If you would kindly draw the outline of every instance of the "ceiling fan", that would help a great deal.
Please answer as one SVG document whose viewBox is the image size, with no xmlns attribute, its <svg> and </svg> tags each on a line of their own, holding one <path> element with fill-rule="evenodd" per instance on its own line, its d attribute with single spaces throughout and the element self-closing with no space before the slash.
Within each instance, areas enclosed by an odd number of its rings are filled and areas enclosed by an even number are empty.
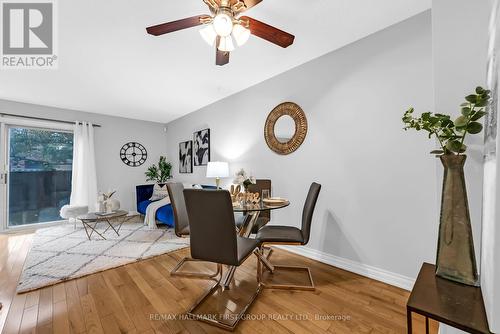
<svg viewBox="0 0 500 334">
<path fill-rule="evenodd" d="M 263 1 L 261 0 L 203 0 L 209 7 L 211 15 L 200 15 L 149 27 L 146 29 L 149 34 L 157 36 L 200 25 L 206 25 L 200 31 L 201 36 L 209 44 L 216 47 L 216 64 L 221 66 L 229 63 L 229 53 L 235 49 L 234 42 L 239 46 L 244 45 L 252 34 L 284 48 L 290 46 L 294 41 L 294 36 L 288 33 L 267 24 L 246 16 L 241 16 L 242 13 Z"/>
</svg>

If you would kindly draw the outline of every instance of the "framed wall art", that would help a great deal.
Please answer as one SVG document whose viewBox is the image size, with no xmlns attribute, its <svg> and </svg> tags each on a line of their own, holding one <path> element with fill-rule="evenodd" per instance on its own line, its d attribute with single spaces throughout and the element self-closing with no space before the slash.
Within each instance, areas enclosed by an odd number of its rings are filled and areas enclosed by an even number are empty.
<svg viewBox="0 0 500 334">
<path fill-rule="evenodd" d="M 179 144 L 179 172 L 182 173 L 192 173 L 193 171 L 193 142 L 191 141 L 187 141 Z"/>
<path fill-rule="evenodd" d="M 194 133 L 193 142 L 193 150 L 194 166 L 206 166 L 210 160 L 210 129 L 205 129 Z"/>
</svg>

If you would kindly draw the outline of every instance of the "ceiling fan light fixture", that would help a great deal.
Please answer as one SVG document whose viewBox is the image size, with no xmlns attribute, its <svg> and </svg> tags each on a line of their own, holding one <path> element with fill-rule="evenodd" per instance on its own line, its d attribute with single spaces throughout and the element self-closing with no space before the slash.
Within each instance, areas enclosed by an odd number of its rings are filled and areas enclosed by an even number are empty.
<svg viewBox="0 0 500 334">
<path fill-rule="evenodd" d="M 214 46 L 216 41 L 217 35 L 217 34 L 214 28 L 213 24 L 208 24 L 206 27 L 202 28 L 199 32 L 202 37 L 210 46 Z"/>
<path fill-rule="evenodd" d="M 221 66 L 225 65 L 229 63 L 230 53 L 235 50 L 235 47 L 242 46 L 246 43 L 251 35 L 258 37 L 282 48 L 286 48 L 294 43 L 295 36 L 270 25 L 243 14 L 244 12 L 262 2 L 264 0 L 202 0 L 209 8 L 209 14 L 196 15 L 182 19 L 146 27 L 146 32 L 150 35 L 159 36 L 190 28 L 198 27 L 200 35 L 210 45 L 216 48 L 216 65 Z"/>
<path fill-rule="evenodd" d="M 219 13 L 215 16 L 213 20 L 213 24 L 215 31 L 219 36 L 224 37 L 229 36 L 231 33 L 233 29 L 233 24 L 232 17 L 225 12 L 224 11 Z"/>
<path fill-rule="evenodd" d="M 242 46 L 247 42 L 249 38 L 251 33 L 250 30 L 246 28 L 240 24 L 236 24 L 233 28 L 232 35 L 234 38 L 238 46 Z"/>
<path fill-rule="evenodd" d="M 221 37 L 219 42 L 218 49 L 219 50 L 223 52 L 231 52 L 235 49 L 233 41 L 231 36 L 227 36 L 225 37 Z"/>
</svg>

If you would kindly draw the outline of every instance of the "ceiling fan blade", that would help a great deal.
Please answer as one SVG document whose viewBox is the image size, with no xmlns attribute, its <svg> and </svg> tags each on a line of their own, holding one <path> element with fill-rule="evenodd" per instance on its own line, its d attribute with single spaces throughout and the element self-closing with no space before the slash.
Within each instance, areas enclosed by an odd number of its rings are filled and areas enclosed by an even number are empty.
<svg viewBox="0 0 500 334">
<path fill-rule="evenodd" d="M 268 41 L 284 48 L 285 48 L 293 44 L 295 36 L 267 24 L 246 16 L 244 16 L 239 19 L 248 21 L 249 28 L 252 34 Z"/>
<path fill-rule="evenodd" d="M 196 26 L 203 24 L 207 17 L 210 18 L 206 15 L 200 15 L 192 17 L 170 22 L 157 25 L 146 28 L 148 34 L 152 35 L 157 36 Z"/>
<path fill-rule="evenodd" d="M 243 1 L 245 5 L 246 9 L 249 9 L 253 7 L 263 1 L 264 0 L 243 0 Z"/>
<path fill-rule="evenodd" d="M 230 53 L 231 52 L 224 52 L 217 49 L 216 52 L 216 65 L 221 66 L 225 65 L 229 63 Z"/>
</svg>

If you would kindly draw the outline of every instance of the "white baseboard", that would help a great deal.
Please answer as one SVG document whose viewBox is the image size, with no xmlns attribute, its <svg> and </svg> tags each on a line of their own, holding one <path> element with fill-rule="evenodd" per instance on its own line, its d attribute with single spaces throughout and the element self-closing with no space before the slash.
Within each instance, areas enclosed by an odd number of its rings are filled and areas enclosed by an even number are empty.
<svg viewBox="0 0 500 334">
<path fill-rule="evenodd" d="M 333 255 L 307 247 L 301 246 L 275 246 L 277 247 L 308 258 L 342 269 L 370 278 L 410 291 L 415 283 L 415 279 L 385 270 Z"/>
</svg>

